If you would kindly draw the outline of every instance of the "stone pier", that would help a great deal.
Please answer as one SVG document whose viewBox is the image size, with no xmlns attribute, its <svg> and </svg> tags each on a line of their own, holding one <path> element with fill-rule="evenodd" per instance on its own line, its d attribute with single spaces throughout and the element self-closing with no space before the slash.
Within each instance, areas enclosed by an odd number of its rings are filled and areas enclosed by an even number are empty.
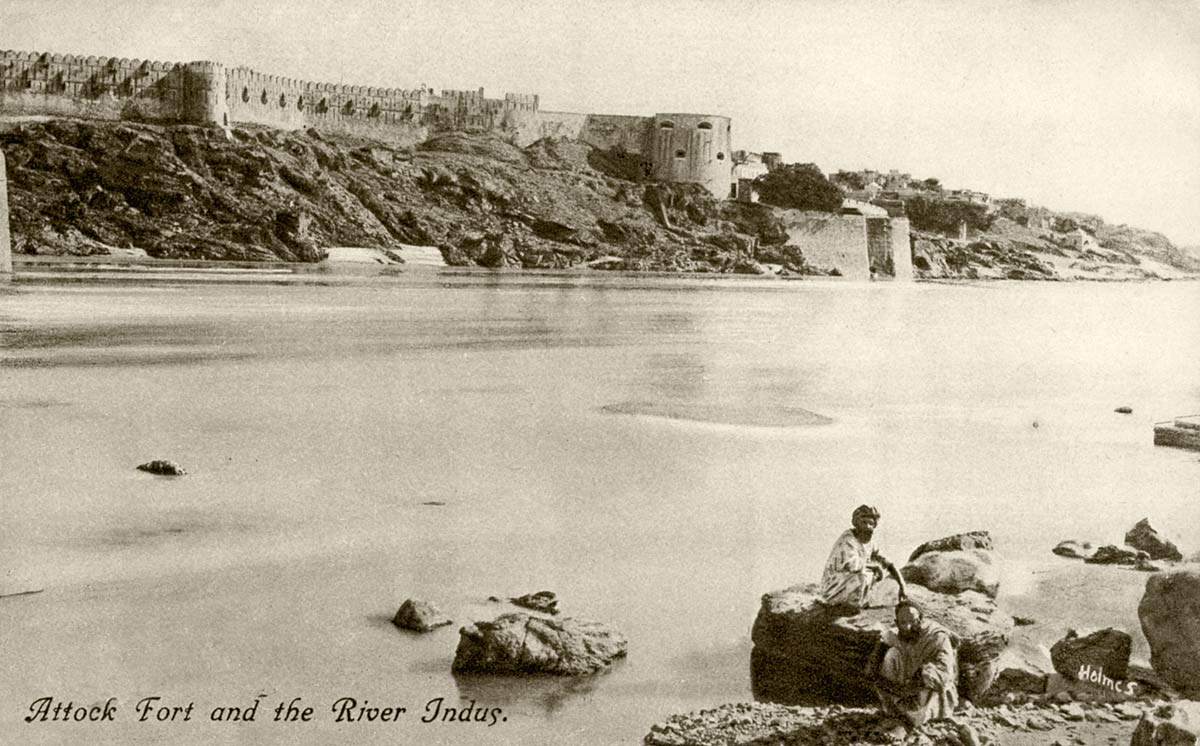
<svg viewBox="0 0 1200 746">
<path fill-rule="evenodd" d="M 0 150 L 0 283 L 11 281 L 13 272 L 7 191 L 6 167 L 3 152 Z"/>
</svg>

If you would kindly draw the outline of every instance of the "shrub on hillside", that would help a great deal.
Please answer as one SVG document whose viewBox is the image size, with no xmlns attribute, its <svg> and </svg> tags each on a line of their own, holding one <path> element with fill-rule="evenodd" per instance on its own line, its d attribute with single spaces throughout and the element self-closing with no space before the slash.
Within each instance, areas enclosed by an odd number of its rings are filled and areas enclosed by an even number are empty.
<svg viewBox="0 0 1200 746">
<path fill-rule="evenodd" d="M 835 212 L 840 209 L 843 199 L 841 191 L 827 179 L 816 165 L 810 164 L 787 164 L 757 178 L 754 183 L 762 202 L 778 207 L 829 212 Z"/>
<path fill-rule="evenodd" d="M 912 227 L 917 230 L 941 233 L 945 235 L 955 235 L 959 232 L 961 224 L 965 222 L 968 228 L 977 231 L 985 231 L 992 226 L 993 219 L 985 206 L 966 202 L 948 201 L 917 196 L 905 200 L 905 208 Z"/>
</svg>

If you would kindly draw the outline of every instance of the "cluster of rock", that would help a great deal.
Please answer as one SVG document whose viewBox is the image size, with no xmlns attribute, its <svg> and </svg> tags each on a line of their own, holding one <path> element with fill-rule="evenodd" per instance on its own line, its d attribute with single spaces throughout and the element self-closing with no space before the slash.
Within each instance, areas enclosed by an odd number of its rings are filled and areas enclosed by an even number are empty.
<svg viewBox="0 0 1200 746">
<path fill-rule="evenodd" d="M 615 659 L 626 656 L 627 638 L 604 623 L 574 618 L 556 619 L 528 613 L 507 613 L 489 621 L 477 621 L 461 628 L 459 641 L 452 667 L 453 673 L 473 673 L 507 675 L 533 674 L 580 675 L 596 672 L 608 667 Z M 407 599 L 396 612 L 392 623 L 403 629 L 424 633 L 453 623 L 433 603 L 424 600 Z M 510 599 L 513 604 L 533 609 L 541 614 L 556 615 L 558 599 L 551 591 L 541 591 Z"/>
<path fill-rule="evenodd" d="M 890 584 L 875 589 L 868 608 L 847 617 L 822 603 L 816 585 L 802 585 L 764 595 L 752 632 L 753 647 L 751 661 L 752 683 L 756 697 L 786 704 L 861 703 L 876 700 L 866 669 L 869 658 L 884 631 L 893 626 L 897 588 Z M 999 670 L 1000 653 L 1007 647 L 1013 628 L 1012 617 L 1001 612 L 993 599 L 998 590 L 991 538 L 985 531 L 951 536 L 920 546 L 900 573 L 911 583 L 908 595 L 921 606 L 926 617 L 951 631 L 958 639 L 959 689 L 966 698 L 977 699 L 988 689 Z"/>
<path fill-rule="evenodd" d="M 1179 562 L 1184 557 L 1174 543 L 1160 535 L 1150 524 L 1148 519 L 1144 518 L 1125 534 L 1123 547 L 1112 545 L 1094 546 L 1092 542 L 1075 540 L 1064 540 L 1054 547 L 1053 553 L 1063 557 L 1081 559 L 1090 564 L 1104 564 L 1127 565 L 1143 571 L 1157 571 L 1163 568 L 1154 561 Z"/>
</svg>

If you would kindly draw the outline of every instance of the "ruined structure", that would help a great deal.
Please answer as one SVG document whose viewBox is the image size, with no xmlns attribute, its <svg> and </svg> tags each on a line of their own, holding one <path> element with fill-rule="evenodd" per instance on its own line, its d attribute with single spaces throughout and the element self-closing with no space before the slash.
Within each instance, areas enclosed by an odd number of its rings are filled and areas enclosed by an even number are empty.
<svg viewBox="0 0 1200 746">
<path fill-rule="evenodd" d="M 32 52 L 0 51 L 0 118 L 45 116 L 205 125 L 228 129 L 235 124 L 253 124 L 291 130 L 313 128 L 320 132 L 363 136 L 404 145 L 419 143 L 443 131 L 493 131 L 523 147 L 545 136 L 567 136 L 626 155 L 644 178 L 705 185 L 715 196 L 725 198 L 731 185 L 731 121 L 727 117 L 699 114 L 660 114 L 642 117 L 542 111 L 537 94 L 506 93 L 502 98 L 488 98 L 482 90 L 397 89 L 313 82 L 260 73 L 245 67 L 228 68 L 217 62 L 178 63 Z"/>
</svg>

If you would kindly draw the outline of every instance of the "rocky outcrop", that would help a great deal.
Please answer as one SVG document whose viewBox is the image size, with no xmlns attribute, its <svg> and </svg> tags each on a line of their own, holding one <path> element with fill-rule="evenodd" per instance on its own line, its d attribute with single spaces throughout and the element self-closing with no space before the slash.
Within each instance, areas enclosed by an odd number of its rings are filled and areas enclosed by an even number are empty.
<svg viewBox="0 0 1200 746">
<path fill-rule="evenodd" d="M 1193 569 L 1180 569 L 1153 575 L 1148 578 L 1144 594 L 1138 608 L 1138 613 L 1143 633 L 1151 648 L 1151 663 L 1155 672 L 1168 684 L 1190 698 L 1200 697 L 1200 571 Z"/>
<path fill-rule="evenodd" d="M 186 469 L 177 463 L 169 460 L 153 460 L 137 466 L 137 469 L 149 473 L 162 476 L 180 476 L 188 474 Z"/>
<path fill-rule="evenodd" d="M 765 594 L 751 633 L 754 645 L 751 662 L 752 684 L 757 697 L 785 703 L 853 702 L 874 702 L 874 695 L 864 669 L 883 631 L 894 626 L 894 585 L 889 602 L 868 608 L 852 616 L 841 616 L 820 602 L 816 585 L 804 585 Z M 1013 626 L 1011 616 L 999 611 L 994 601 L 972 590 L 956 595 L 939 594 L 918 586 L 910 588 L 910 597 L 922 606 L 927 618 L 947 628 L 959 638 L 960 690 L 975 696 L 987 688 L 996 672 L 995 661 L 1008 642 Z"/>
<path fill-rule="evenodd" d="M 1085 562 L 1092 564 L 1108 564 L 1131 565 L 1136 564 L 1139 554 L 1137 550 L 1119 547 L 1112 545 L 1105 545 L 1096 550 L 1092 556 L 1085 558 Z"/>
<path fill-rule="evenodd" d="M 434 604 L 426 601 L 414 599 L 406 599 L 393 617 L 393 623 L 398 627 L 418 632 L 426 632 L 454 623 L 442 613 Z"/>
<path fill-rule="evenodd" d="M 1176 546 L 1170 541 L 1162 537 L 1150 524 L 1147 518 L 1143 518 L 1125 534 L 1124 540 L 1126 544 L 1138 550 L 1146 552 L 1151 560 L 1158 560 L 1181 561 L 1183 556 Z"/>
<path fill-rule="evenodd" d="M 961 551 L 930 551 L 920 555 L 917 559 L 901 569 L 902 576 L 908 581 L 940 593 L 956 594 L 965 591 L 976 591 L 993 598 L 997 597 L 999 586 L 999 576 L 989 552 L 979 549 Z"/>
<path fill-rule="evenodd" d="M 964 551 L 976 549 L 990 552 L 994 549 L 992 537 L 988 531 L 973 531 L 953 535 L 924 543 L 912 552 L 909 558 L 910 563 L 925 553 L 932 552 Z"/>
<path fill-rule="evenodd" d="M 1096 552 L 1096 548 L 1091 542 L 1074 540 L 1064 540 L 1053 548 L 1052 552 L 1057 555 L 1069 558 L 1082 559 L 1087 559 L 1093 556 Z"/>
<path fill-rule="evenodd" d="M 1133 638 L 1128 633 L 1112 628 L 1106 628 L 1081 637 L 1075 630 L 1069 630 L 1064 638 L 1055 643 L 1051 649 L 1051 658 L 1055 671 L 1068 678 L 1078 678 L 1080 671 L 1087 669 L 1100 669 L 1108 678 L 1123 679 L 1127 677 Z"/>
<path fill-rule="evenodd" d="M 609 667 L 613 660 L 625 656 L 627 647 L 626 637 L 604 623 L 578 619 L 549 619 L 522 613 L 504 614 L 492 621 L 480 621 L 462 628 L 452 668 L 454 673 L 583 675 Z"/>
<path fill-rule="evenodd" d="M 1200 741 L 1200 702 L 1176 702 L 1162 705 L 1144 714 L 1135 729 L 1130 746 L 1196 746 Z"/>
</svg>

